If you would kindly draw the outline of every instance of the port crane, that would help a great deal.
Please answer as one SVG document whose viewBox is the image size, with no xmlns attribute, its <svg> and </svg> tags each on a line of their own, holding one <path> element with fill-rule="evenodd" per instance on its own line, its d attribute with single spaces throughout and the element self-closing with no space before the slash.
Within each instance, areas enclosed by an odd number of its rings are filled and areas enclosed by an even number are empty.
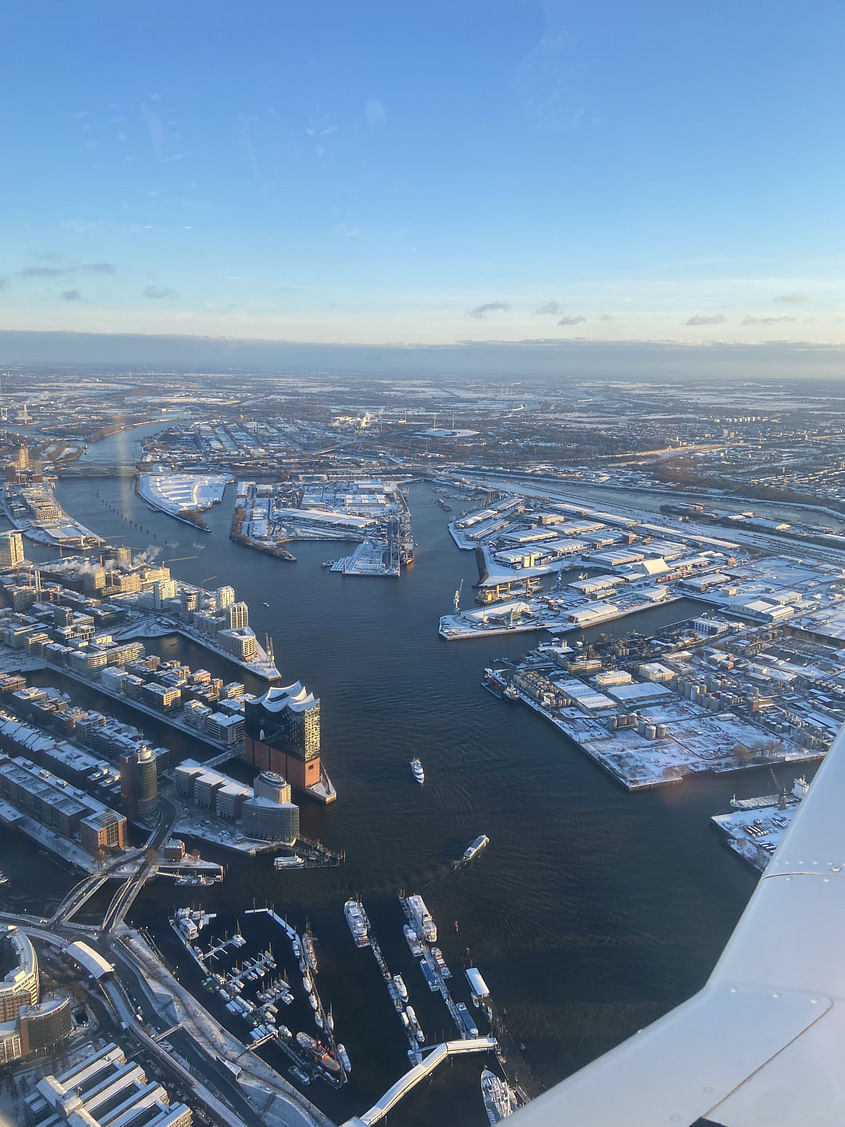
<svg viewBox="0 0 845 1127">
<path fill-rule="evenodd" d="M 770 774 L 779 797 L 779 809 L 784 809 L 786 805 L 787 788 L 781 785 L 776 776 L 774 770 L 770 767 Z"/>
<path fill-rule="evenodd" d="M 454 610 L 457 614 L 460 610 L 460 603 L 464 580 L 461 578 L 459 588 L 455 590 L 454 601 Z"/>
</svg>

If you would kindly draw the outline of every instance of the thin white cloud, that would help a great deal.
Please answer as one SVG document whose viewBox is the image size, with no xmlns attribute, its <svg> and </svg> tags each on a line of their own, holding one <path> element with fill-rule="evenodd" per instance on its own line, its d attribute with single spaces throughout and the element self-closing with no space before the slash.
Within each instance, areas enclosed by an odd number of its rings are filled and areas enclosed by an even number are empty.
<svg viewBox="0 0 845 1127">
<path fill-rule="evenodd" d="M 781 316 L 759 317 L 746 317 L 741 324 L 748 325 L 767 325 L 788 322 L 795 322 L 798 318 L 788 315 Z"/>
<path fill-rule="evenodd" d="M 501 312 L 507 312 L 511 308 L 509 303 L 497 301 L 482 304 L 469 311 L 469 315 L 478 318 L 484 318 L 488 313 Z"/>
<path fill-rule="evenodd" d="M 722 324 L 726 322 L 727 318 L 723 314 L 710 315 L 696 314 L 688 319 L 685 324 L 689 326 L 702 326 Z"/>
</svg>

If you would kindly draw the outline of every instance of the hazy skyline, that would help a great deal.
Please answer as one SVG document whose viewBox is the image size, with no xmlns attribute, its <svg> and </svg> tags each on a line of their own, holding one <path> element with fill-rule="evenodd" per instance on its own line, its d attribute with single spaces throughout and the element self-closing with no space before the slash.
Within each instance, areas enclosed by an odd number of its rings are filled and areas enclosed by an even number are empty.
<svg viewBox="0 0 845 1127">
<path fill-rule="evenodd" d="M 167 334 L 351 344 L 553 340 L 839 344 L 845 340 L 842 245 L 842 157 L 836 145 L 844 88 L 840 52 L 845 15 L 836 4 L 700 5 L 435 1 L 423 9 L 377 3 L 306 5 L 258 0 L 242 10 L 220 2 L 120 6 L 93 0 L 81 6 L 19 6 L 5 15 L 7 97 L 2 108 L 4 251 L 0 265 L 0 330 Z"/>
</svg>

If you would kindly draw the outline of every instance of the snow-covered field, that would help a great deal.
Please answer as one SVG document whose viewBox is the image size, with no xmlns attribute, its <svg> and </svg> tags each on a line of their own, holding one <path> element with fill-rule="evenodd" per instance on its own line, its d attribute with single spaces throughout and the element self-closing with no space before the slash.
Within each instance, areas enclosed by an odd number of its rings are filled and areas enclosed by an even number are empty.
<svg viewBox="0 0 845 1127">
<path fill-rule="evenodd" d="M 142 475 L 139 479 L 138 492 L 147 502 L 167 513 L 177 515 L 184 511 L 201 511 L 211 508 L 213 504 L 221 502 L 229 478 L 224 475 L 174 474 L 172 473 Z"/>
</svg>

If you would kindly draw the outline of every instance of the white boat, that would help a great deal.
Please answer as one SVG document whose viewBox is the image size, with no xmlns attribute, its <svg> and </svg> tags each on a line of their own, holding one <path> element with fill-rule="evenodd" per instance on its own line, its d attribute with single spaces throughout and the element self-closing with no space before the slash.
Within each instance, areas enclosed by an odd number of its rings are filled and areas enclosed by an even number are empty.
<svg viewBox="0 0 845 1127">
<path fill-rule="evenodd" d="M 513 1113 L 518 1107 L 517 1098 L 512 1088 L 493 1073 L 485 1068 L 481 1075 L 481 1087 L 484 1104 L 491 1127 Z"/>
<path fill-rule="evenodd" d="M 396 973 L 393 977 L 393 984 L 400 999 L 407 1002 L 408 996 L 407 988 L 401 975 Z"/>
<path fill-rule="evenodd" d="M 350 898 L 344 905 L 344 912 L 350 931 L 357 946 L 362 948 L 370 945 L 369 932 L 369 922 L 365 913 L 359 902 Z"/>
<path fill-rule="evenodd" d="M 307 927 L 302 939 L 302 946 L 306 963 L 311 970 L 317 971 L 317 959 L 314 945 L 313 936 Z"/>
<path fill-rule="evenodd" d="M 344 1045 L 341 1043 L 337 1043 L 337 1054 L 341 1064 L 347 1074 L 351 1072 L 351 1064 L 350 1059 Z"/>
<path fill-rule="evenodd" d="M 489 838 L 485 835 L 479 835 L 465 850 L 461 859 L 461 863 L 467 863 L 473 860 L 489 843 Z"/>
<path fill-rule="evenodd" d="M 411 1033 L 413 1034 L 417 1041 L 421 1044 L 425 1042 L 425 1036 L 422 1030 L 415 1012 L 412 1006 L 408 1006 L 405 1011 L 408 1018 Z"/>
<path fill-rule="evenodd" d="M 437 928 L 420 894 L 414 894 L 407 898 L 408 908 L 416 931 L 419 937 L 430 943 L 437 942 Z"/>
<path fill-rule="evenodd" d="M 274 859 L 274 868 L 278 871 L 288 869 L 300 868 L 304 866 L 304 860 L 298 856 L 279 856 Z"/>
<path fill-rule="evenodd" d="M 425 779 L 424 769 L 419 758 L 413 758 L 410 762 L 412 773 L 417 782 L 422 785 Z"/>
<path fill-rule="evenodd" d="M 409 923 L 403 926 L 403 931 L 411 953 L 416 957 L 423 955 L 423 948 L 414 928 Z"/>
</svg>

